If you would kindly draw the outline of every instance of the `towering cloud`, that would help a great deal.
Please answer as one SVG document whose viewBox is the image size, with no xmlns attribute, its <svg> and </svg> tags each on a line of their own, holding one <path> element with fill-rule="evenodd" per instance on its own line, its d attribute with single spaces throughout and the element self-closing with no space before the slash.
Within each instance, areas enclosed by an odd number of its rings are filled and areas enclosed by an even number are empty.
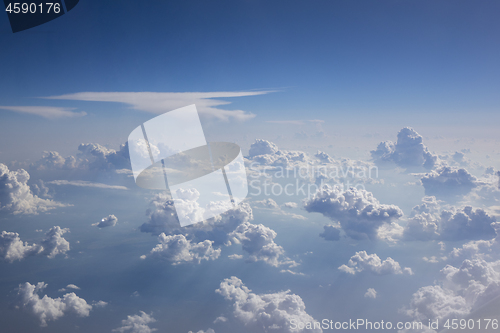
<svg viewBox="0 0 500 333">
<path fill-rule="evenodd" d="M 424 175 L 421 179 L 422 185 L 424 186 L 426 195 L 445 196 L 466 194 L 478 185 L 477 178 L 470 174 L 466 169 L 446 166 L 443 166 Z"/>
<path fill-rule="evenodd" d="M 378 145 L 377 149 L 370 152 L 375 161 L 391 161 L 402 167 L 424 167 L 430 169 L 434 167 L 437 157 L 431 154 L 423 143 L 422 136 L 417 133 L 413 128 L 405 127 L 397 134 L 397 141 L 395 144 L 391 141 L 382 142 Z"/>
<path fill-rule="evenodd" d="M 65 206 L 66 205 L 47 199 L 43 199 L 33 194 L 33 193 L 27 183 L 30 177 L 29 173 L 23 169 L 20 169 L 16 171 L 10 171 L 6 165 L 0 163 L 0 211 L 6 211 L 15 214 L 37 214 L 40 212 L 45 212 L 52 209 Z"/>
<path fill-rule="evenodd" d="M 93 307 L 87 303 L 84 299 L 79 297 L 73 292 L 65 294 L 63 297 L 53 298 L 46 295 L 40 298 L 39 293 L 48 285 L 43 282 L 39 282 L 37 285 L 33 285 L 27 282 L 19 285 L 17 294 L 18 298 L 18 307 L 22 308 L 36 316 L 40 320 L 41 326 L 47 326 L 47 321 L 54 321 L 62 317 L 67 313 L 73 313 L 81 317 L 88 317 Z"/>
</svg>

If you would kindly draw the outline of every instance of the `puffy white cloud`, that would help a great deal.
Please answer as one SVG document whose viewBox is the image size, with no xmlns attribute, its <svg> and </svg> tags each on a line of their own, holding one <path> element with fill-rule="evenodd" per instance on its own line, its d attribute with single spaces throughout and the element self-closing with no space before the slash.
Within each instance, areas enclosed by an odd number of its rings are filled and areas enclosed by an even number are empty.
<svg viewBox="0 0 500 333">
<path fill-rule="evenodd" d="M 57 254 L 64 254 L 70 249 L 70 245 L 68 241 L 61 236 L 65 233 L 70 231 L 67 228 L 63 229 L 58 226 L 53 226 L 45 235 L 45 237 L 40 244 L 35 244 L 29 245 L 28 243 L 21 240 L 18 233 L 3 231 L 0 235 L 0 258 L 11 263 L 16 260 L 22 260 L 28 256 L 37 255 L 45 255 L 50 259 L 54 258 Z"/>
<path fill-rule="evenodd" d="M 277 235 L 275 231 L 261 224 L 255 225 L 248 222 L 245 222 L 240 225 L 229 235 L 233 240 L 233 241 L 241 243 L 243 250 L 249 254 L 249 261 L 253 262 L 258 261 L 263 261 L 273 266 L 277 266 L 280 265 L 279 257 L 284 254 L 283 248 L 275 243 L 274 239 Z"/>
<path fill-rule="evenodd" d="M 314 156 L 322 162 L 325 163 L 332 163 L 334 162 L 333 158 L 332 158 L 326 153 L 318 150 L 316 154 Z"/>
<path fill-rule="evenodd" d="M 366 251 L 358 251 L 355 255 L 351 257 L 347 265 L 341 265 L 338 269 L 346 273 L 354 275 L 359 272 L 366 270 L 378 275 L 395 274 L 406 274 L 413 275 L 411 268 L 406 267 L 402 269 L 399 263 L 393 259 L 389 257 L 382 261 L 376 254 L 372 254 L 368 255 Z"/>
<path fill-rule="evenodd" d="M 128 188 L 124 186 L 118 185 L 111 185 L 100 183 L 87 181 L 77 180 L 72 181 L 64 180 L 52 180 L 54 181 L 49 181 L 45 183 L 59 186 L 70 185 L 68 186 L 87 187 L 94 188 L 107 189 L 124 190 L 128 190 Z"/>
<path fill-rule="evenodd" d="M 403 309 L 403 312 L 417 320 L 462 318 L 484 306 L 500 295 L 500 274 L 499 245 L 500 223 L 492 223 L 497 231 L 497 237 L 487 241 L 474 241 L 464 244 L 461 248 L 453 250 L 450 254 L 451 259 L 460 259 L 464 260 L 456 267 L 448 264 L 441 270 L 440 278 L 433 285 L 420 288 L 413 296 L 409 306 Z"/>
<path fill-rule="evenodd" d="M 474 209 L 470 206 L 466 206 L 462 208 L 451 207 L 440 210 L 440 206 L 435 197 L 424 197 L 422 204 L 414 207 L 404 231 L 404 237 L 409 240 L 452 240 L 489 239 L 495 235 L 495 231 L 491 224 L 497 221 L 494 217 L 490 216 L 482 209 Z"/>
<path fill-rule="evenodd" d="M 227 318 L 223 316 L 220 316 L 216 318 L 213 323 L 215 324 L 221 322 L 223 323 L 228 321 L 228 319 Z"/>
<path fill-rule="evenodd" d="M 201 330 L 196 333 L 215 333 L 215 332 L 214 330 L 209 328 L 209 329 L 205 331 Z M 190 333 L 194 333 L 191 331 L 187 332 Z"/>
<path fill-rule="evenodd" d="M 220 253 L 220 249 L 213 248 L 223 245 L 229 245 L 233 242 L 242 244 L 243 250 L 249 254 L 248 262 L 263 261 L 274 266 L 284 264 L 297 265 L 291 260 L 280 261 L 280 257 L 284 254 L 283 248 L 275 243 L 276 232 L 262 225 L 254 225 L 249 222 L 253 217 L 252 209 L 248 203 L 244 202 L 211 219 L 182 228 L 177 220 L 175 207 L 169 196 L 160 193 L 152 201 L 153 208 L 148 210 L 149 220 L 141 226 L 141 231 L 156 233 L 161 232 L 160 238 L 165 239 L 166 235 L 181 235 L 185 238 L 175 238 L 183 244 L 190 243 L 185 246 L 188 250 L 195 244 L 212 244 L 207 248 L 214 252 L 211 258 L 216 259 Z M 163 254 L 164 246 L 161 241 L 157 246 L 157 250 L 153 249 L 150 255 L 157 255 L 153 253 Z M 265 201 L 264 204 L 273 206 L 274 201 Z M 185 258 L 191 258 L 187 254 Z M 238 258 L 233 255 L 232 259 Z M 276 208 L 280 209 L 277 203 Z"/>
<path fill-rule="evenodd" d="M 244 324 L 255 328 L 255 330 L 268 332 L 269 331 L 280 333 L 303 332 L 322 332 L 322 329 L 293 329 L 293 323 L 302 323 L 315 322 L 314 318 L 307 313 L 305 305 L 300 296 L 290 293 L 290 290 L 266 294 L 256 294 L 246 287 L 241 280 L 234 276 L 226 279 L 222 282 L 216 292 L 222 295 L 225 299 L 233 302 L 233 313 L 236 318 Z"/>
<path fill-rule="evenodd" d="M 278 215 L 280 215 L 296 219 L 301 219 L 303 220 L 308 219 L 302 215 L 288 212 L 283 210 L 273 199 L 269 198 L 266 199 L 258 201 L 254 201 L 255 206 L 253 207 L 257 208 L 261 208 L 260 207 L 273 210 L 273 214 Z M 298 203 L 288 202 L 281 206 L 290 209 L 298 207 Z"/>
<path fill-rule="evenodd" d="M 11 263 L 16 260 L 21 260 L 28 256 L 32 255 L 36 255 L 43 251 L 43 248 L 36 244 L 30 245 L 26 242 L 21 241 L 18 233 L 3 231 L 0 235 L 0 258 Z"/>
<path fill-rule="evenodd" d="M 441 213 L 440 228 L 441 238 L 445 240 L 481 239 L 489 239 L 495 235 L 495 231 L 491 224 L 497 221 L 495 218 L 488 215 L 484 210 L 479 208 L 474 210 L 469 205 L 459 210 L 445 210 Z"/>
<path fill-rule="evenodd" d="M 85 300 L 79 297 L 74 293 L 68 293 L 63 296 L 64 297 L 52 298 L 46 295 L 40 298 L 39 293 L 48 285 L 43 282 L 39 282 L 37 285 L 33 285 L 28 282 L 19 285 L 17 294 L 19 303 L 16 307 L 22 308 L 36 316 L 40 320 L 41 326 L 47 326 L 47 321 L 54 321 L 58 319 L 68 312 L 73 313 L 81 317 L 87 317 L 92 309 L 92 306 L 88 304 Z"/>
<path fill-rule="evenodd" d="M 373 240 L 377 238 L 377 231 L 383 224 L 388 223 L 403 216 L 403 212 L 399 207 L 392 205 L 380 204 L 378 200 L 369 191 L 353 188 L 343 191 L 339 188 L 326 185 L 321 189 L 310 199 L 305 201 L 304 208 L 309 212 L 318 212 L 334 221 L 339 222 L 342 228 L 347 235 L 354 239 L 364 239 L 368 238 Z"/>
<path fill-rule="evenodd" d="M 112 330 L 113 332 L 128 333 L 149 333 L 153 332 L 157 330 L 156 328 L 149 328 L 149 324 L 156 322 L 156 319 L 141 310 L 139 315 L 128 315 L 126 319 L 122 320 L 121 324 L 122 326 L 118 328 Z"/>
<path fill-rule="evenodd" d="M 72 289 L 79 290 L 81 289 L 77 286 L 73 284 L 69 284 L 64 288 L 62 288 L 57 291 L 61 292 L 65 292 L 68 289 Z"/>
<path fill-rule="evenodd" d="M 47 255 L 49 259 L 50 258 L 54 258 L 57 254 L 64 254 L 70 250 L 70 243 L 66 239 L 62 238 L 65 233 L 69 232 L 69 228 L 61 228 L 58 226 L 54 226 L 46 233 L 46 237 L 42 240 L 41 244 L 43 248 L 43 254 Z"/>
<path fill-rule="evenodd" d="M 184 262 L 195 262 L 199 263 L 203 260 L 215 260 L 220 256 L 221 250 L 212 248 L 213 241 L 208 240 L 198 243 L 193 243 L 183 235 L 166 235 L 163 233 L 159 235 L 158 239 L 160 243 L 156 245 L 156 247 L 152 249 L 149 255 L 151 257 L 167 260 L 168 261 L 175 265 Z M 142 256 L 144 259 L 146 256 Z"/>
<path fill-rule="evenodd" d="M 260 155 L 274 154 L 278 151 L 278 147 L 273 143 L 269 141 L 261 139 L 257 139 L 256 142 L 251 145 L 249 152 L 249 156 L 252 157 Z"/>
<path fill-rule="evenodd" d="M 161 193 L 154 197 L 151 203 L 152 208 L 148 209 L 146 213 L 149 219 L 139 228 L 143 232 L 148 232 L 158 235 L 161 233 L 170 234 L 183 234 L 197 241 L 210 240 L 214 241 L 215 245 L 225 244 L 229 241 L 228 234 L 235 230 L 241 223 L 253 220 L 253 214 L 252 209 L 249 204 L 245 202 L 241 203 L 236 207 L 232 208 L 217 216 L 208 220 L 185 227 L 181 228 L 177 218 L 174 202 L 169 195 Z"/>
<path fill-rule="evenodd" d="M 16 214 L 37 214 L 40 212 L 44 212 L 59 207 L 63 207 L 66 205 L 47 199 L 43 199 L 33 194 L 28 184 L 27 183 L 30 177 L 29 173 L 23 169 L 20 169 L 16 171 L 10 171 L 6 165 L 0 163 L 0 210 L 2 210 Z"/>
<path fill-rule="evenodd" d="M 11 111 L 13 112 L 29 114 L 40 116 L 48 119 L 65 118 L 81 117 L 86 115 L 87 113 L 83 111 L 77 112 L 73 111 L 74 108 L 61 107 L 45 106 L 0 106 L 0 109 Z"/>
<path fill-rule="evenodd" d="M 247 159 L 255 163 L 265 166 L 272 166 L 285 168 L 289 166 L 304 163 L 307 159 L 305 152 L 293 151 L 279 150 L 277 146 L 273 143 L 269 141 L 261 139 L 257 139 L 256 142 L 251 145 Z"/>
<path fill-rule="evenodd" d="M 114 215 L 109 215 L 108 217 L 102 218 L 100 222 L 93 224 L 92 225 L 92 226 L 96 226 L 99 228 L 111 227 L 116 225 L 118 220 L 118 218 Z"/>
<path fill-rule="evenodd" d="M 280 207 L 273 199 L 269 198 L 259 201 L 255 201 L 254 203 L 259 206 L 261 206 L 265 208 L 274 209 L 280 209 Z"/>
<path fill-rule="evenodd" d="M 331 224 L 323 226 L 324 230 L 323 232 L 318 235 L 328 241 L 336 241 L 340 240 L 341 236 L 340 235 L 341 230 L 340 226 Z"/>
<path fill-rule="evenodd" d="M 282 205 L 283 208 L 291 209 L 299 207 L 298 206 L 298 204 L 294 202 L 287 202 Z"/>
<path fill-rule="evenodd" d="M 376 290 L 372 288 L 368 288 L 366 293 L 364 295 L 365 298 L 369 298 L 376 299 L 377 295 L 377 291 Z"/>
<path fill-rule="evenodd" d="M 479 184 L 477 178 L 470 174 L 466 169 L 447 166 L 443 166 L 426 174 L 420 179 L 424 187 L 426 195 L 444 196 L 457 195 L 463 195 L 468 193 Z"/>
<path fill-rule="evenodd" d="M 391 161 L 402 167 L 424 167 L 429 169 L 433 167 L 437 159 L 437 157 L 431 154 L 423 143 L 422 136 L 417 133 L 413 128 L 406 127 L 401 129 L 397 136 L 397 141 L 395 144 L 390 141 L 382 142 L 378 145 L 377 149 L 370 152 L 375 161 Z"/>
</svg>

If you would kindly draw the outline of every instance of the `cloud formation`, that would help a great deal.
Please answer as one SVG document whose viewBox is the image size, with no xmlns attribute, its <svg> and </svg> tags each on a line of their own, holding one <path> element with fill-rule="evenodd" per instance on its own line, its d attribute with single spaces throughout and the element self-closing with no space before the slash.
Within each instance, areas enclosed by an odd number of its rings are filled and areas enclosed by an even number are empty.
<svg viewBox="0 0 500 333">
<path fill-rule="evenodd" d="M 105 189 L 124 190 L 128 190 L 128 188 L 124 186 L 118 185 L 110 185 L 106 184 L 87 181 L 83 181 L 79 180 L 78 181 L 58 180 L 52 180 L 54 181 L 49 181 L 45 184 L 49 184 L 61 186 L 67 185 L 70 186 L 85 187 L 96 188 Z"/>
<path fill-rule="evenodd" d="M 369 239 L 373 240 L 378 238 L 377 231 L 383 224 L 388 223 L 403 216 L 403 212 L 399 207 L 392 205 L 380 204 L 376 198 L 369 191 L 352 188 L 344 191 L 337 187 L 333 187 L 326 185 L 323 188 L 316 192 L 312 198 L 305 201 L 304 208 L 309 212 L 316 212 L 320 213 L 334 221 L 339 222 L 344 232 L 350 237 L 354 239 Z"/>
<path fill-rule="evenodd" d="M 100 222 L 93 224 L 92 225 L 92 226 L 96 226 L 99 228 L 112 227 L 116 226 L 118 219 L 115 215 L 109 215 L 108 217 L 102 218 Z"/>
<path fill-rule="evenodd" d="M 255 225 L 248 222 L 244 222 L 237 227 L 229 236 L 234 242 L 241 243 L 243 250 L 249 254 L 249 258 L 248 259 L 250 262 L 263 261 L 273 266 L 281 265 L 279 260 L 280 256 L 284 254 L 284 249 L 273 241 L 277 234 L 275 231 L 261 224 Z"/>
<path fill-rule="evenodd" d="M 441 210 L 440 205 L 434 196 L 428 196 L 423 198 L 422 204 L 414 207 L 403 233 L 405 239 L 410 240 L 446 240 L 453 241 L 462 240 L 489 239 L 495 235 L 495 231 L 491 224 L 496 222 L 496 218 L 487 214 L 484 210 L 479 208 L 474 210 L 471 206 L 466 206 L 462 208 L 450 207 Z"/>
<path fill-rule="evenodd" d="M 17 294 L 18 300 L 17 308 L 21 308 L 37 317 L 40 321 L 41 326 L 47 326 L 47 321 L 54 321 L 62 317 L 67 313 L 73 313 L 81 317 L 88 317 L 93 307 L 87 303 L 84 299 L 79 297 L 74 293 L 68 293 L 63 296 L 64 297 L 52 298 L 46 295 L 40 298 L 39 293 L 48 285 L 43 282 L 39 282 L 36 286 L 28 282 L 19 285 Z"/>
<path fill-rule="evenodd" d="M 3 231 L 0 235 L 0 258 L 6 261 L 11 263 L 17 260 L 21 260 L 28 256 L 40 254 L 39 253 L 44 250 L 39 245 L 35 244 L 30 245 L 26 242 L 21 241 L 18 233 Z"/>
<path fill-rule="evenodd" d="M 20 169 L 16 171 L 10 171 L 6 165 L 0 163 L 0 211 L 3 210 L 15 214 L 36 214 L 60 207 L 67 206 L 63 204 L 49 199 L 43 199 L 33 194 L 28 184 L 27 183 L 30 177 L 29 173 L 23 169 Z"/>
<path fill-rule="evenodd" d="M 341 236 L 340 235 L 341 231 L 341 227 L 338 225 L 329 224 L 324 226 L 324 231 L 318 235 L 328 241 L 336 241 L 340 240 Z"/>
<path fill-rule="evenodd" d="M 171 262 L 175 265 L 185 262 L 195 262 L 199 264 L 202 260 L 216 260 L 220 255 L 222 249 L 215 249 L 212 247 L 213 241 L 208 240 L 198 243 L 193 243 L 183 235 L 166 235 L 163 233 L 159 235 L 158 239 L 160 243 L 153 248 L 148 256 L 151 257 L 165 260 Z M 142 256 L 144 260 L 147 256 Z"/>
<path fill-rule="evenodd" d="M 153 198 L 151 202 L 151 208 L 147 210 L 146 214 L 149 219 L 139 228 L 143 232 L 148 232 L 157 235 L 164 233 L 167 235 L 176 234 L 182 234 L 198 242 L 205 240 L 212 240 L 216 246 L 229 242 L 228 234 L 235 230 L 241 223 L 253 220 L 253 214 L 252 209 L 248 203 L 243 202 L 234 208 L 232 208 L 219 215 L 205 221 L 181 228 L 176 213 L 174 202 L 168 194 L 160 193 Z"/>
<path fill-rule="evenodd" d="M 132 109 L 149 112 L 155 114 L 161 114 L 187 105 L 196 104 L 198 110 L 201 115 L 226 121 L 231 120 L 244 121 L 255 117 L 254 114 L 240 110 L 226 110 L 218 108 L 218 106 L 227 105 L 231 103 L 217 98 L 228 98 L 263 95 L 273 91 L 241 91 L 239 92 L 182 92 L 178 93 L 170 92 L 82 92 L 70 94 L 46 97 L 49 99 L 70 100 L 124 103 L 130 105 Z"/>
<path fill-rule="evenodd" d="M 122 320 L 121 324 L 122 326 L 118 328 L 112 330 L 113 332 L 128 333 L 150 333 L 158 330 L 155 328 L 150 328 L 148 325 L 157 321 L 152 316 L 152 314 L 148 314 L 141 310 L 140 313 L 136 315 L 128 315 L 126 319 Z"/>
<path fill-rule="evenodd" d="M 29 245 L 28 243 L 21 240 L 18 233 L 3 231 L 0 235 L 0 258 L 11 263 L 17 260 L 21 260 L 29 256 L 40 255 L 44 255 L 51 259 L 52 259 L 59 254 L 66 254 L 70 249 L 70 245 L 68 241 L 62 237 L 64 233 L 69 232 L 68 228 L 63 229 L 58 226 L 53 226 L 45 235 L 45 237 L 40 244 L 35 244 Z"/>
<path fill-rule="evenodd" d="M 438 319 L 442 320 L 463 318 L 484 306 L 495 298 L 500 296 L 500 274 L 499 245 L 500 223 L 496 222 L 493 226 L 497 232 L 497 236 L 490 240 L 471 241 L 460 248 L 455 248 L 450 254 L 450 258 L 463 260 L 458 266 L 446 265 L 440 272 L 440 277 L 433 285 L 422 287 L 413 294 L 409 305 L 401 311 L 416 320 Z"/>
<path fill-rule="evenodd" d="M 437 157 L 431 154 L 423 143 L 422 136 L 417 133 L 413 128 L 406 127 L 401 129 L 397 136 L 397 142 L 388 141 L 382 142 L 378 145 L 377 149 L 371 152 L 372 158 L 377 162 L 393 162 L 398 165 L 405 168 L 412 167 L 423 167 L 429 169 L 433 168 L 436 163 Z"/>
<path fill-rule="evenodd" d="M 130 169 L 130 165 L 128 143 L 120 145 L 118 150 L 107 148 L 99 144 L 91 143 L 83 143 L 78 146 L 78 154 L 75 156 L 62 157 L 58 152 L 52 151 L 44 151 L 41 159 L 31 164 L 30 167 L 37 170 L 74 170 L 97 171 L 111 171 L 123 169 Z M 76 183 L 69 183 L 67 185 L 84 186 Z"/>
<path fill-rule="evenodd" d="M 300 296 L 290 293 L 290 290 L 266 294 L 256 294 L 246 287 L 241 280 L 234 276 L 224 280 L 220 285 L 216 292 L 221 295 L 227 300 L 233 302 L 233 316 L 244 324 L 255 328 L 256 331 L 270 331 L 278 333 L 289 333 L 310 332 L 321 333 L 322 329 L 314 329 L 310 330 L 302 329 L 292 329 L 292 323 L 302 323 L 313 322 L 314 318 L 305 311 L 306 307 Z"/>
<path fill-rule="evenodd" d="M 366 251 L 358 251 L 355 255 L 351 257 L 347 265 L 341 265 L 338 269 L 346 273 L 354 275 L 365 270 L 377 275 L 398 274 L 403 274 L 413 275 L 411 268 L 406 267 L 402 269 L 399 263 L 393 259 L 389 257 L 382 261 L 376 254 L 372 254 L 368 255 Z"/>
<path fill-rule="evenodd" d="M 68 228 L 61 228 L 58 226 L 54 226 L 46 232 L 46 237 L 42 240 L 41 245 L 43 248 L 43 254 L 47 255 L 48 258 L 53 258 L 59 254 L 64 254 L 70 250 L 70 243 L 65 239 L 63 237 L 64 234 L 70 231 Z"/>
</svg>

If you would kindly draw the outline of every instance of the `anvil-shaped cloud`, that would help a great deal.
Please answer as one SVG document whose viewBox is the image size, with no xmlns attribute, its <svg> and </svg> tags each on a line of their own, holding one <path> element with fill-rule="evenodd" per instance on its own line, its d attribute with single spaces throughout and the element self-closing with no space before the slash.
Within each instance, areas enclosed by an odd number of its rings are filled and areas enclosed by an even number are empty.
<svg viewBox="0 0 500 333">
<path fill-rule="evenodd" d="M 241 110 L 226 110 L 217 108 L 218 106 L 230 104 L 231 102 L 215 99 L 218 98 L 225 98 L 251 96 L 266 94 L 274 91 L 242 91 L 238 92 L 84 92 L 55 96 L 46 97 L 47 99 L 70 100 L 108 102 L 116 102 L 128 104 L 134 109 L 151 113 L 158 114 L 192 104 L 196 104 L 199 112 L 202 115 L 226 121 L 232 119 L 240 121 L 244 121 L 255 117 L 254 114 Z"/>
</svg>

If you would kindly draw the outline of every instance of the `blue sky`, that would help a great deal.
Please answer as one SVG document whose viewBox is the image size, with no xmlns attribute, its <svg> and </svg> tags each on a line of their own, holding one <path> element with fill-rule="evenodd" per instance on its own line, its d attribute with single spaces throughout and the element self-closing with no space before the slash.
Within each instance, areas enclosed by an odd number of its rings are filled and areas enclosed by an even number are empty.
<svg viewBox="0 0 500 333">
<path fill-rule="evenodd" d="M 13 35 L 6 15 L 0 15 L 0 279 L 0 331 L 47 332 L 119 332 L 136 333 L 165 332 L 230 333 L 291 332 L 289 319 L 303 319 L 419 321 L 457 319 L 496 309 L 500 294 L 500 259 L 498 250 L 500 227 L 499 146 L 500 26 L 498 1 L 249 1 L 81 1 L 72 11 L 53 21 Z M 264 188 L 266 178 L 254 176 L 266 169 L 274 186 L 312 187 L 326 180 L 327 190 L 300 195 L 249 194 L 245 202 L 217 218 L 189 228 L 177 228 L 168 194 L 138 188 L 132 176 L 126 142 L 131 131 L 154 116 L 196 103 L 207 140 L 237 143 L 241 147 L 249 180 L 255 180 L 256 188 Z M 292 171 L 313 166 L 326 168 L 329 173 L 281 178 L 274 173 L 285 167 Z M 373 167 L 379 171 L 375 177 L 357 176 L 355 172 Z M 95 225 L 107 217 L 117 223 L 101 229 Z M 175 244 L 184 244 L 184 252 L 172 258 Z M 207 241 L 214 252 L 198 250 Z M 277 303 L 284 307 L 283 313 L 271 310 Z M 370 287 L 376 290 L 375 298 L 365 295 Z M 45 294 L 47 303 L 38 303 Z"/>
<path fill-rule="evenodd" d="M 202 2 L 153 2 L 144 7 L 133 1 L 96 3 L 82 2 L 76 11 L 35 29 L 15 34 L 10 33 L 6 14 L 1 21 L 3 51 L 0 56 L 3 64 L 1 85 L 2 99 L 8 105 L 23 102 L 29 104 L 42 103 L 30 98 L 84 91 L 234 91 L 254 89 L 280 89 L 284 92 L 266 98 L 235 101 L 238 107 L 247 105 L 264 117 L 275 113 L 297 119 L 309 107 L 324 115 L 340 110 L 360 113 L 381 112 L 397 113 L 403 110 L 437 112 L 476 112 L 492 114 L 498 102 L 496 91 L 499 74 L 498 58 L 499 46 L 494 41 L 500 29 L 496 14 L 499 4 L 494 1 L 485 1 L 478 4 L 466 1 L 356 1 L 318 1 L 311 4 L 303 1 L 269 2 L 252 1 Z"/>
</svg>

